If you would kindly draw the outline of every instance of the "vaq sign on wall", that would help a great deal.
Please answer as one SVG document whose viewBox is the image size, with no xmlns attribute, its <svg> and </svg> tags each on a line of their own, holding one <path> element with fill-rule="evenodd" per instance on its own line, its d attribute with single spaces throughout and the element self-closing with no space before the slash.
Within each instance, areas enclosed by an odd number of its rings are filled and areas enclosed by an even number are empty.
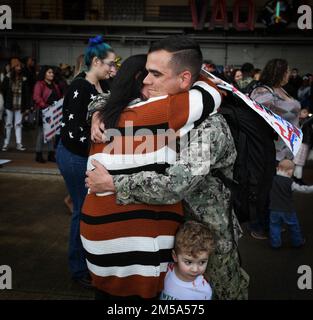
<svg viewBox="0 0 313 320">
<path fill-rule="evenodd" d="M 310 5 L 302 5 L 298 7 L 293 7 L 290 1 L 286 0 L 270 0 L 262 7 L 258 13 L 258 19 L 269 28 L 276 29 L 284 28 L 292 22 L 294 18 L 294 14 L 298 12 L 298 28 L 302 30 L 307 29 L 312 29 L 312 11 Z M 209 30 L 213 30 L 217 27 L 221 27 L 225 30 L 229 29 L 228 13 L 227 11 L 226 0 L 200 0 L 190 0 L 190 6 L 193 26 L 195 30 L 203 30 L 207 18 L 208 12 L 211 11 L 211 15 L 209 18 Z M 232 13 L 232 27 L 238 31 L 254 31 L 256 20 L 256 8 L 254 0 L 233 0 Z M 209 2 L 211 7 L 211 10 L 209 10 Z"/>
</svg>

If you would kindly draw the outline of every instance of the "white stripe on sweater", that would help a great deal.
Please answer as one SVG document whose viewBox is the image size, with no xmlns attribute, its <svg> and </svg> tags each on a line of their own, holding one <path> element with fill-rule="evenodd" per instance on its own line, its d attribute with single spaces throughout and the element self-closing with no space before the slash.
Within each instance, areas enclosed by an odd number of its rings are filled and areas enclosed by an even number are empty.
<svg viewBox="0 0 313 320">
<path fill-rule="evenodd" d="M 98 161 L 109 170 L 117 170 L 134 168 L 146 165 L 158 163 L 166 163 L 173 164 L 176 160 L 176 152 L 170 148 L 166 146 L 154 152 L 149 153 L 137 154 L 117 154 L 97 153 L 89 156 L 87 164 L 87 170 L 91 170 L 95 167 L 91 164 L 91 160 L 94 159 Z"/>
<path fill-rule="evenodd" d="M 166 272 L 167 270 L 168 263 L 161 263 L 160 266 L 156 266 L 138 265 L 137 264 L 123 267 L 117 266 L 119 267 L 100 267 L 91 263 L 87 259 L 87 266 L 90 271 L 97 276 L 102 277 L 116 276 L 121 278 L 134 275 L 137 275 L 145 277 L 159 277 L 161 272 Z"/>
<path fill-rule="evenodd" d="M 179 136 L 181 137 L 183 136 L 193 129 L 194 125 L 194 122 L 198 120 L 202 116 L 203 110 L 202 95 L 200 91 L 196 90 L 190 90 L 189 93 L 189 112 L 188 119 L 186 123 L 179 131 Z"/>
<path fill-rule="evenodd" d="M 194 83 L 194 86 L 197 86 L 196 85 L 201 87 L 211 95 L 214 101 L 214 109 L 211 114 L 216 113 L 217 110 L 220 106 L 222 101 L 221 100 L 221 95 L 216 88 L 215 88 L 203 81 L 198 81 Z"/>
<path fill-rule="evenodd" d="M 152 237 L 126 237 L 109 240 L 105 240 L 93 241 L 87 239 L 81 235 L 81 238 L 84 249 L 88 252 L 95 255 L 99 255 L 119 253 L 126 252 L 138 251 L 147 252 L 156 252 L 162 249 L 172 249 L 174 245 L 174 236 L 159 236 L 154 238 Z"/>
<path fill-rule="evenodd" d="M 202 94 L 199 90 L 193 89 L 189 91 L 189 115 L 188 119 L 186 123 L 179 131 L 179 136 L 181 137 L 185 135 L 194 128 L 194 123 L 200 119 L 203 113 L 203 103 Z M 221 95 L 216 89 L 205 82 L 201 81 L 197 81 L 194 85 L 199 86 L 209 93 L 212 97 L 214 101 L 213 111 L 209 115 L 216 113 L 221 103 Z"/>
<path fill-rule="evenodd" d="M 147 100 L 131 105 L 130 105 L 126 108 L 134 108 L 138 107 L 143 106 L 148 103 L 154 102 L 160 100 L 165 99 L 169 96 L 168 95 L 164 95 L 162 96 L 154 97 L 150 98 Z"/>
</svg>

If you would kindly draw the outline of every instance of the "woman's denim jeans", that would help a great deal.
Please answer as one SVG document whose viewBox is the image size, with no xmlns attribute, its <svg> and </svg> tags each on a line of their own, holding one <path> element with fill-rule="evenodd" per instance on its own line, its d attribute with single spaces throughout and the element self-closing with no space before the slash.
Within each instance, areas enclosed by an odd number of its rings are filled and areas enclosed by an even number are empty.
<svg viewBox="0 0 313 320">
<path fill-rule="evenodd" d="M 270 211 L 270 239 L 272 247 L 277 248 L 281 246 L 281 226 L 283 222 L 288 225 L 289 230 L 291 234 L 291 242 L 294 247 L 298 247 L 302 245 L 304 241 L 296 213 L 297 212 L 289 213 L 277 211 Z"/>
<path fill-rule="evenodd" d="M 87 158 L 72 153 L 66 149 L 60 140 L 57 149 L 56 158 L 59 169 L 65 181 L 68 190 L 73 202 L 73 210 L 71 224 L 69 243 L 69 265 L 72 276 L 72 278 L 81 278 L 88 274 L 88 271 L 85 256 L 80 237 L 80 222 L 81 210 L 87 191 L 85 184 L 85 175 L 87 164 Z"/>
</svg>

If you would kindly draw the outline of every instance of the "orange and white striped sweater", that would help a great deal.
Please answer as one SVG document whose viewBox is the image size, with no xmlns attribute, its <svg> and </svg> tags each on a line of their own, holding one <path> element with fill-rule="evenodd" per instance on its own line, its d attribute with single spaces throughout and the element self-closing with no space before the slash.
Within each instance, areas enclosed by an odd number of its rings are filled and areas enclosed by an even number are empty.
<svg viewBox="0 0 313 320">
<path fill-rule="evenodd" d="M 162 290 L 168 264 L 171 260 L 171 253 L 177 228 L 183 220 L 183 212 L 181 203 L 170 205 L 149 205 L 143 204 L 117 205 L 115 195 L 98 196 L 94 194 L 87 194 L 82 210 L 81 227 L 81 238 L 86 254 L 87 264 L 93 280 L 93 285 L 98 289 L 114 296 L 150 298 L 156 297 Z M 140 171 L 156 171 L 162 173 L 176 159 L 176 152 L 169 147 L 171 140 L 185 135 L 204 120 L 208 115 L 216 112 L 221 102 L 221 97 L 216 87 L 207 80 L 202 79 L 194 84 L 195 89 L 175 95 L 158 97 L 127 107 L 121 115 L 118 125 L 118 134 L 109 143 L 92 145 L 88 162 L 93 158 L 99 161 L 109 170 L 110 174 L 129 174 Z M 163 139 L 159 138 L 165 132 L 160 130 L 172 129 L 176 135 Z"/>
</svg>

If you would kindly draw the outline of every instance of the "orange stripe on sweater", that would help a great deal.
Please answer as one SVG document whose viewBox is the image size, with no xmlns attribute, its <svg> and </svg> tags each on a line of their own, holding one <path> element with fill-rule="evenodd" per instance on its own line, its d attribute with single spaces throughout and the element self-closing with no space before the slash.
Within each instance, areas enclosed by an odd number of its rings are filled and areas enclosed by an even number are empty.
<svg viewBox="0 0 313 320">
<path fill-rule="evenodd" d="M 129 108 L 124 109 L 121 115 L 118 123 L 118 127 L 125 127 L 125 121 L 133 121 L 133 126 L 138 126 L 157 125 L 161 123 L 168 123 L 167 115 L 168 117 L 167 111 L 169 107 L 169 97 L 157 101 L 151 102 L 139 107 Z"/>
<path fill-rule="evenodd" d="M 91 241 L 98 241 L 109 240 L 126 237 L 150 237 L 155 238 L 155 237 L 164 235 L 167 236 L 174 236 L 180 224 L 178 222 L 166 220 L 133 219 L 125 221 L 96 225 L 90 225 L 85 223 L 81 220 L 80 227 L 80 231 L 82 236 Z"/>
</svg>

